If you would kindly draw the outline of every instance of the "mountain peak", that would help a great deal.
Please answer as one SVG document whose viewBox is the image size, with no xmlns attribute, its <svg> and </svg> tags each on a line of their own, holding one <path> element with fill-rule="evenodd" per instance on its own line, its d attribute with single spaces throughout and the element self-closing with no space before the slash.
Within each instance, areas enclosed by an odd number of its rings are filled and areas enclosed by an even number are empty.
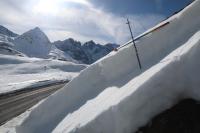
<svg viewBox="0 0 200 133">
<path fill-rule="evenodd" d="M 15 47 L 15 48 L 21 52 L 25 53 L 27 56 L 32 57 L 47 58 L 49 52 L 51 48 L 51 44 L 48 38 L 44 32 L 38 27 L 35 28 L 30 30 L 26 32 L 14 39 Z"/>
<path fill-rule="evenodd" d="M 48 38 L 44 32 L 38 27 L 35 27 L 35 28 L 28 31 L 22 34 L 21 36 L 24 37 L 26 36 L 27 38 L 27 36 L 33 38 L 35 38 L 35 40 L 42 40 L 46 42 L 50 42 Z"/>
<path fill-rule="evenodd" d="M 89 40 L 91 41 L 85 42 L 88 44 L 96 44 L 93 40 Z"/>
<path fill-rule="evenodd" d="M 84 47 L 88 47 L 92 48 L 96 45 L 98 45 L 92 40 L 89 41 L 84 43 L 83 45 Z"/>
<path fill-rule="evenodd" d="M 39 34 L 46 34 L 38 27 L 34 27 L 36 28 L 32 29 L 29 31 L 27 32 L 31 32 Z"/>
<path fill-rule="evenodd" d="M 35 27 L 33 30 L 42 32 L 42 31 L 39 27 Z"/>
</svg>

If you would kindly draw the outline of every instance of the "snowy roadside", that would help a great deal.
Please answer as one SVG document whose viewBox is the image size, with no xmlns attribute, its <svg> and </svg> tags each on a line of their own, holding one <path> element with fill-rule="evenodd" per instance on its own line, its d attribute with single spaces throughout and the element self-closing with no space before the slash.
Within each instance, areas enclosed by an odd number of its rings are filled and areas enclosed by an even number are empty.
<svg viewBox="0 0 200 133">
<path fill-rule="evenodd" d="M 170 107 L 182 98 L 187 97 L 192 97 L 199 100 L 199 93 L 196 93 L 198 90 L 196 85 L 190 84 L 197 79 L 198 74 L 196 70 L 198 70 L 199 63 L 194 61 L 199 57 L 199 42 L 200 32 L 197 32 L 189 41 L 174 51 L 162 60 L 157 64 L 145 72 L 137 77 L 132 79 L 126 84 L 120 88 L 113 86 L 108 87 L 107 89 L 103 91 L 96 97 L 88 101 L 82 106 L 79 109 L 68 115 L 57 125 L 53 132 L 82 132 L 80 133 L 87 132 L 113 132 L 120 133 L 125 132 L 136 131 L 138 127 L 146 123 L 154 116 L 160 112 Z M 19 127 L 18 130 L 21 128 L 23 122 L 29 117 L 31 117 L 31 112 L 36 108 L 42 104 L 44 100 L 38 104 L 24 113 L 8 122 L 0 127 L 0 131 L 5 132 L 12 133 L 16 133 L 16 127 Z M 190 76 L 190 80 L 187 82 L 181 82 L 186 80 Z M 173 68 L 175 68 L 182 68 L 179 70 Z M 184 88 L 185 85 L 188 88 Z M 55 95 L 50 96 L 54 97 Z M 169 85 L 173 84 L 173 86 Z"/>
<path fill-rule="evenodd" d="M 16 129 L 15 128 L 21 124 L 22 124 L 25 119 L 29 116 L 31 111 L 35 108 L 41 104 L 39 103 L 42 103 L 46 98 L 43 100 L 42 100 L 37 104 L 30 108 L 26 111 L 20 115 L 12 119 L 5 124 L 1 126 L 0 127 L 0 132 L 5 133 L 16 133 Z"/>
<path fill-rule="evenodd" d="M 1 83 L 0 88 L 0 95 L 3 95 L 8 93 L 12 93 L 16 91 L 27 89 L 29 89 L 37 87 L 44 86 L 52 84 L 61 83 L 69 81 L 74 77 L 78 75 L 78 73 L 72 73 L 74 74 L 67 73 L 61 74 L 63 73 L 57 73 L 53 74 L 53 73 L 51 74 L 39 74 L 25 75 L 11 75 L 13 76 L 8 75 L 4 76 L 7 77 L 4 79 L 8 80 L 7 82 L 3 80 L 0 83 Z M 18 79 L 20 80 L 17 80 Z"/>
<path fill-rule="evenodd" d="M 200 1 L 196 1 L 181 12 L 173 17 L 169 19 L 170 23 L 164 27 L 143 38 L 137 42 L 138 49 L 140 52 L 141 61 L 143 65 L 143 70 L 142 72 L 138 70 L 138 66 L 133 47 L 132 45 L 128 45 L 117 52 L 113 52 L 91 65 L 75 78 L 66 86 L 50 97 L 33 110 L 31 112 L 29 116 L 16 129 L 18 133 L 35 132 L 39 133 L 48 132 L 63 132 L 108 133 L 112 132 L 119 133 L 127 133 L 133 131 L 146 122 L 154 115 L 166 107 L 168 107 L 174 102 L 173 98 L 179 98 L 176 92 L 177 89 L 182 91 L 183 88 L 180 89 L 185 82 L 184 80 L 188 78 L 187 73 L 191 70 L 186 68 L 198 66 L 195 61 L 199 56 L 189 56 L 198 53 L 194 49 L 186 46 L 198 48 L 199 42 L 199 20 L 200 22 L 199 11 Z M 175 50 L 170 57 L 175 58 L 167 62 L 168 58 L 162 63 L 159 62 Z M 179 58 L 175 57 L 181 57 L 180 59 L 183 64 L 175 66 L 175 71 L 171 71 L 171 69 L 176 63 L 179 64 Z M 178 81 L 175 86 L 170 79 L 174 79 L 175 83 L 179 79 L 181 85 L 180 87 Z M 187 55 L 191 60 L 191 62 L 187 62 Z M 191 82 L 193 82 L 194 78 L 190 77 Z M 181 71 L 183 67 L 186 71 Z M 172 94 L 172 97 L 166 97 Z M 168 99 L 162 99 L 162 97 L 165 97 Z M 52 110 L 51 106 L 54 106 L 53 111 Z M 167 94 L 164 96 L 160 94 Z M 176 49 L 180 47 L 182 49 Z M 172 89 L 172 91 L 167 90 Z"/>
<path fill-rule="evenodd" d="M 4 86 L 0 86 L 2 88 L 1 91 L 0 96 L 3 95 L 14 93 L 20 91 L 32 89 L 39 87 L 47 86 L 50 85 L 63 83 L 68 82 L 71 80 L 69 79 L 59 79 L 61 80 L 57 79 L 56 80 L 52 79 L 54 80 L 37 80 L 39 81 L 35 80 L 22 82 L 12 83 Z"/>
<path fill-rule="evenodd" d="M 27 89 L 55 83 L 69 81 L 73 78 L 78 75 L 80 71 L 86 67 L 86 65 L 80 64 L 75 64 L 73 63 L 54 60 L 48 59 L 43 59 L 33 58 L 21 57 L 5 55 L 0 55 L 0 71 L 1 75 L 0 80 L 0 94 L 11 93 L 9 92 L 17 91 L 23 89 Z"/>
<path fill-rule="evenodd" d="M 82 70 L 87 67 L 87 65 L 70 63 L 71 62 L 66 62 L 48 59 L 41 59 L 35 58 L 21 57 L 9 55 L 1 55 L 0 53 L 0 74 L 1 72 L 0 81 L 0 95 L 2 95 L 11 94 L 15 92 L 24 91 L 38 87 L 45 86 L 53 84 L 63 83 L 71 80 L 79 74 L 81 70 Z M 14 127 L 22 122 L 24 118 L 26 118 L 30 111 L 34 108 L 40 104 L 38 102 L 38 104 L 27 110 L 26 112 L 15 118 L 6 125 L 2 127 L 1 125 L 0 130 L 0 132 L 7 132 L 7 130 L 12 131 L 12 127 Z"/>
</svg>

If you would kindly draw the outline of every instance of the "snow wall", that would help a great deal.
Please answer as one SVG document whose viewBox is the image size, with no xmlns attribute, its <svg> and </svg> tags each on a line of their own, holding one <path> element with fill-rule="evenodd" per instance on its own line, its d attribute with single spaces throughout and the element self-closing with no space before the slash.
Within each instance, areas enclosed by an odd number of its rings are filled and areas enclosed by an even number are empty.
<svg viewBox="0 0 200 133">
<path fill-rule="evenodd" d="M 144 72 L 144 73 L 128 82 L 127 84 L 120 88 L 109 87 L 105 90 L 99 95 L 95 98 L 89 101 L 78 110 L 69 115 L 63 120 L 59 124 L 54 130 L 53 133 L 58 133 L 62 132 L 71 133 L 133 133 L 141 126 L 147 124 L 148 121 L 156 115 L 165 110 L 171 107 L 175 104 L 180 100 L 187 98 L 193 98 L 200 101 L 200 92 L 199 88 L 200 84 L 200 77 L 199 79 L 200 72 L 199 70 L 200 66 L 200 62 L 197 61 L 200 56 L 200 31 L 194 35 L 187 43 L 176 50 L 159 63 L 148 70 Z"/>
<path fill-rule="evenodd" d="M 198 0 L 190 5 L 178 14 L 168 19 L 170 23 L 164 27 L 139 40 L 137 44 L 138 49 L 143 67 L 142 71 L 139 70 L 137 62 L 134 51 L 134 47 L 131 45 L 125 47 L 117 52 L 112 52 L 107 56 L 93 64 L 83 71 L 82 71 L 80 75 L 73 80 L 58 92 L 52 95 L 31 112 L 29 116 L 17 129 L 17 132 L 23 133 L 32 132 L 42 133 L 45 132 L 51 132 L 68 114 L 68 116 L 72 113 L 77 110 L 89 100 L 93 99 L 106 89 L 112 86 L 116 88 L 121 88 L 138 75 L 157 63 L 172 51 L 178 47 L 183 44 L 195 33 L 199 30 L 200 24 L 200 18 L 199 14 L 200 10 L 200 1 Z M 127 132 L 131 130 L 126 125 Z"/>
</svg>

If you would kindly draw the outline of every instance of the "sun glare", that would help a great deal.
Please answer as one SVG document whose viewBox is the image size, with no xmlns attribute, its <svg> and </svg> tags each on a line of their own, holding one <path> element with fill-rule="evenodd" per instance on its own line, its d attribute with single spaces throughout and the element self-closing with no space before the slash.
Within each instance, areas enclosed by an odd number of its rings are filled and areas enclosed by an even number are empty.
<svg viewBox="0 0 200 133">
<path fill-rule="evenodd" d="M 39 0 L 33 8 L 33 12 L 35 13 L 48 14 L 55 14 L 59 12 L 59 8 L 60 10 L 62 5 L 63 8 L 63 3 L 64 1 L 66 5 L 69 1 L 70 2 L 86 5 L 88 6 L 90 5 L 88 1 L 86 0 Z"/>
<path fill-rule="evenodd" d="M 53 14 L 57 12 L 59 8 L 59 2 L 58 1 L 60 0 L 40 0 L 33 8 L 34 13 L 50 14 Z"/>
</svg>

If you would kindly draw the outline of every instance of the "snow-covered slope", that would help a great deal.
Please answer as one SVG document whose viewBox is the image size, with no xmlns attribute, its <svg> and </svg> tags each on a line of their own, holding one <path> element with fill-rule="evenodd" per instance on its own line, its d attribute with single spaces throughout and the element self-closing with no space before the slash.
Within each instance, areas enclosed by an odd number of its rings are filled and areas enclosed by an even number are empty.
<svg viewBox="0 0 200 133">
<path fill-rule="evenodd" d="M 81 47 L 81 43 L 71 38 L 67 39 L 63 41 L 57 41 L 52 44 L 57 48 L 55 52 L 55 49 L 53 49 L 50 53 L 50 54 L 55 53 L 57 53 L 57 58 L 63 57 L 62 58 L 62 59 L 67 60 L 71 60 L 70 57 L 74 60 L 76 60 L 80 62 L 85 63 L 87 64 L 88 62 L 88 58 L 84 51 L 83 51 Z"/>
<path fill-rule="evenodd" d="M 25 54 L 30 57 L 47 58 L 48 58 L 48 55 L 51 49 L 51 44 L 47 36 L 37 27 L 15 38 L 13 42 L 15 44 L 14 47 L 17 50 Z"/>
<path fill-rule="evenodd" d="M 24 54 L 18 51 L 13 48 L 14 44 L 12 42 L 14 38 L 15 37 L 13 37 L 3 34 L 0 33 L 0 54 L 11 55 L 26 56 Z M 10 34 L 12 35 L 11 32 Z"/>
<path fill-rule="evenodd" d="M 200 65 L 198 59 L 200 56 L 200 32 L 200 18 L 199 14 L 200 10 L 200 0 L 196 0 L 190 5 L 182 11 L 164 22 L 169 22 L 169 24 L 138 40 L 137 45 L 142 64 L 142 71 L 139 70 L 133 46 L 129 45 L 116 52 L 112 52 L 107 56 L 93 64 L 81 72 L 82 73 L 59 91 L 51 96 L 35 108 L 21 124 L 16 128 L 18 133 L 32 133 L 53 132 L 100 133 L 126 133 L 133 132 L 140 126 L 144 124 L 153 116 L 157 114 L 161 111 L 171 106 L 180 99 L 187 97 L 197 98 L 199 101 L 200 92 L 198 91 L 200 70 L 199 72 Z M 165 56 L 166 58 L 162 60 Z"/>
<path fill-rule="evenodd" d="M 92 41 L 87 41 L 89 42 L 84 43 L 82 47 L 82 48 L 89 58 L 89 62 L 90 64 L 96 61 L 106 55 L 112 51 L 113 51 L 114 47 L 115 48 L 119 46 L 116 44 L 108 44 L 104 45 L 96 44 L 96 43 Z"/>
<path fill-rule="evenodd" d="M 0 25 L 0 34 L 1 34 L 11 37 L 16 37 L 19 36 L 15 33 L 9 30 L 3 26 Z"/>
<path fill-rule="evenodd" d="M 27 56 L 22 53 L 16 50 L 11 47 L 10 48 L 10 43 L 0 42 L 0 54 L 7 55 L 12 55 L 23 56 Z"/>
<path fill-rule="evenodd" d="M 86 68 L 86 65 L 81 64 L 77 64 L 55 60 L 47 59 L 32 58 L 24 57 L 19 57 L 15 56 L 3 55 L 0 54 L 0 71 L 1 75 L 0 82 L 0 93 L 4 93 L 16 90 L 21 89 L 32 86 L 33 85 L 35 86 L 42 83 L 44 84 L 46 83 L 62 81 L 69 81 L 73 78 L 78 75 L 80 71 Z"/>
<path fill-rule="evenodd" d="M 81 63 L 71 57 L 68 53 L 63 51 L 59 49 L 54 45 L 53 44 L 51 50 L 49 54 L 50 58 L 64 61 L 68 61 L 76 63 Z"/>
</svg>

